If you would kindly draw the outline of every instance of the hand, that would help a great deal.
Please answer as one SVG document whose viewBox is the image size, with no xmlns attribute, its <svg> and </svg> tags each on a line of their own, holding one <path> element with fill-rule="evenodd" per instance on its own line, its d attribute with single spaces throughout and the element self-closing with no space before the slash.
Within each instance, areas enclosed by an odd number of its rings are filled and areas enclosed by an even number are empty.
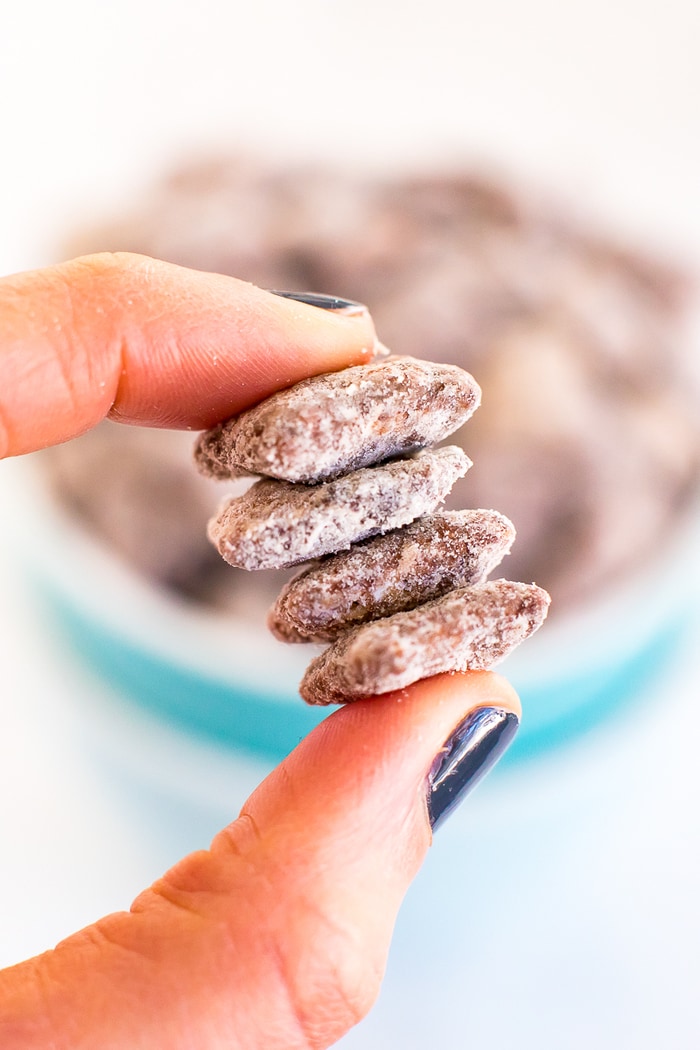
<svg viewBox="0 0 700 1050">
<path fill-rule="evenodd" d="M 493 674 L 470 673 L 432 678 L 403 691 L 341 708 L 317 727 L 250 797 L 238 819 L 219 833 L 208 850 L 190 854 L 136 899 L 130 911 L 110 915 L 43 954 L 0 973 L 0 1046 L 5 1050 L 101 1048 L 291 1050 L 328 1047 L 365 1014 L 376 997 L 398 907 L 430 844 L 432 826 L 496 759 L 517 724 L 519 702 L 509 685 Z M 126 423 L 177 428 L 204 428 L 307 376 L 367 360 L 375 339 L 368 313 L 350 316 L 292 302 L 231 278 L 190 271 L 136 256 L 105 254 L 0 281 L 0 456 L 26 452 L 79 435 L 106 416 Z M 439 757 L 451 773 L 446 785 L 435 772 Z"/>
</svg>

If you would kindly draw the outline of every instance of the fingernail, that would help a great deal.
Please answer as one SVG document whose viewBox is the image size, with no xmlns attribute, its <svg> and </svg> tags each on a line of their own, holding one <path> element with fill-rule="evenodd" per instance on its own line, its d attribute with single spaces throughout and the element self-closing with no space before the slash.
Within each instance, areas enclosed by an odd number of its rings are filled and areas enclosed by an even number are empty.
<svg viewBox="0 0 700 1050">
<path fill-rule="evenodd" d="M 500 708 L 484 707 L 471 712 L 456 728 L 445 743 L 434 761 L 428 776 L 428 811 L 431 827 L 436 830 L 473 788 L 495 764 L 510 744 L 519 726 L 519 720 L 514 713 Z"/>
<path fill-rule="evenodd" d="M 271 289 L 267 289 L 273 294 L 323 309 L 335 311 L 341 311 L 351 315 L 367 312 L 367 307 L 359 302 L 318 293 L 306 292 L 297 292 Z"/>
</svg>

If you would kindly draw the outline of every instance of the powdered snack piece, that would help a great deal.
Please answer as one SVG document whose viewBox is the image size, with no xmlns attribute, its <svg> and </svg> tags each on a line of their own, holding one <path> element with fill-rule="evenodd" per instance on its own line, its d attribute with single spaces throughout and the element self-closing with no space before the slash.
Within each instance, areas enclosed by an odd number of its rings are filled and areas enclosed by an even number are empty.
<svg viewBox="0 0 700 1050">
<path fill-rule="evenodd" d="M 549 595 L 538 586 L 499 580 L 453 591 L 445 596 L 416 608 L 350 630 L 310 664 L 300 686 L 301 695 L 310 704 L 344 703 L 403 688 L 416 681 L 443 672 L 485 669 L 493 666 L 541 625 L 548 611 Z"/>
<path fill-rule="evenodd" d="M 355 542 L 402 526 L 432 511 L 442 502 L 456 480 L 472 465 L 465 453 L 455 445 L 439 449 L 423 451 L 409 457 L 362 469 L 313 487 L 266 479 L 255 483 L 246 493 L 229 501 L 209 526 L 209 537 L 226 561 L 237 567 L 248 569 L 282 568 L 348 548 Z"/>
<path fill-rule="evenodd" d="M 492 510 L 463 510 L 447 512 L 441 511 L 413 522 L 404 528 L 364 541 L 301 572 L 284 587 L 268 617 L 268 626 L 277 637 L 286 642 L 331 641 L 353 626 L 412 608 L 457 588 L 483 582 L 508 551 L 516 534 L 509 520 Z"/>
<path fill-rule="evenodd" d="M 471 375 L 457 366 L 431 363 L 408 357 L 396 357 L 310 378 L 272 396 L 257 406 L 201 435 L 195 449 L 195 460 L 200 471 L 212 477 L 232 477 L 253 473 L 293 482 L 315 483 L 440 442 L 462 425 L 480 404 L 480 389 Z"/>
</svg>

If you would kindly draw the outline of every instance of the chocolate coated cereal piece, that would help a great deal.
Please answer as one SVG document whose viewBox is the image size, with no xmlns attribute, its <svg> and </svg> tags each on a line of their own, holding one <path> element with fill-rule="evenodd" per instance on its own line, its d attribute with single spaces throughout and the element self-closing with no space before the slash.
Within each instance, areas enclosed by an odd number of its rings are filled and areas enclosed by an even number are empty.
<svg viewBox="0 0 700 1050">
<path fill-rule="evenodd" d="M 349 548 L 352 543 L 402 526 L 432 511 L 442 502 L 457 478 L 463 476 L 472 463 L 460 447 L 448 446 L 437 450 L 427 450 L 406 458 L 359 470 L 328 482 L 312 487 L 265 479 L 256 483 L 244 494 L 229 501 L 209 525 L 208 536 L 228 564 L 247 569 L 282 568 Z"/>
<path fill-rule="evenodd" d="M 232 419 L 220 423 L 198 435 L 194 448 L 194 461 L 197 469 L 201 475 L 218 480 L 226 480 L 250 476 L 251 472 L 230 463 L 228 453 L 230 428 L 236 419 Z"/>
<path fill-rule="evenodd" d="M 343 703 L 403 688 L 418 680 L 444 672 L 491 668 L 538 628 L 545 619 L 549 605 L 549 595 L 538 586 L 499 580 L 457 590 L 412 610 L 351 629 L 310 664 L 300 686 L 301 695 L 309 704 Z"/>
<path fill-rule="evenodd" d="M 407 357 L 396 357 L 313 377 L 271 396 L 257 406 L 199 436 L 195 449 L 195 460 L 200 471 L 214 477 L 231 477 L 251 473 L 294 482 L 314 483 L 437 443 L 459 428 L 480 404 L 480 389 L 470 374 L 455 365 L 436 364 Z"/>
<path fill-rule="evenodd" d="M 491 510 L 463 510 L 449 512 L 441 511 L 413 522 L 402 529 L 364 541 L 301 572 L 284 587 L 268 617 L 268 627 L 279 639 L 287 642 L 332 641 L 352 626 L 409 609 L 457 588 L 482 582 L 509 551 L 515 536 L 515 529 L 507 518 Z"/>
</svg>

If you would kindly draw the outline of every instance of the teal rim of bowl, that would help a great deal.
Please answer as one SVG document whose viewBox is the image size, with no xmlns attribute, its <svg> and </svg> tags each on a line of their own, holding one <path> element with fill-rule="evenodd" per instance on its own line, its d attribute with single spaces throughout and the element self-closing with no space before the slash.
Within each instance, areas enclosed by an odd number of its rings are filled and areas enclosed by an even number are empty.
<svg viewBox="0 0 700 1050">
<path fill-rule="evenodd" d="M 53 587 L 41 587 L 56 626 L 90 669 L 140 708 L 198 737 L 266 759 L 280 760 L 329 713 L 327 708 L 308 707 L 294 693 L 241 686 L 168 661 L 107 629 L 69 603 Z M 517 672 L 509 676 L 522 701 L 524 721 L 506 760 L 530 758 L 581 736 L 650 688 L 679 647 L 687 630 L 685 617 L 665 623 L 617 663 L 587 670 L 585 674 L 565 675 L 543 683 L 519 682 Z"/>
</svg>

